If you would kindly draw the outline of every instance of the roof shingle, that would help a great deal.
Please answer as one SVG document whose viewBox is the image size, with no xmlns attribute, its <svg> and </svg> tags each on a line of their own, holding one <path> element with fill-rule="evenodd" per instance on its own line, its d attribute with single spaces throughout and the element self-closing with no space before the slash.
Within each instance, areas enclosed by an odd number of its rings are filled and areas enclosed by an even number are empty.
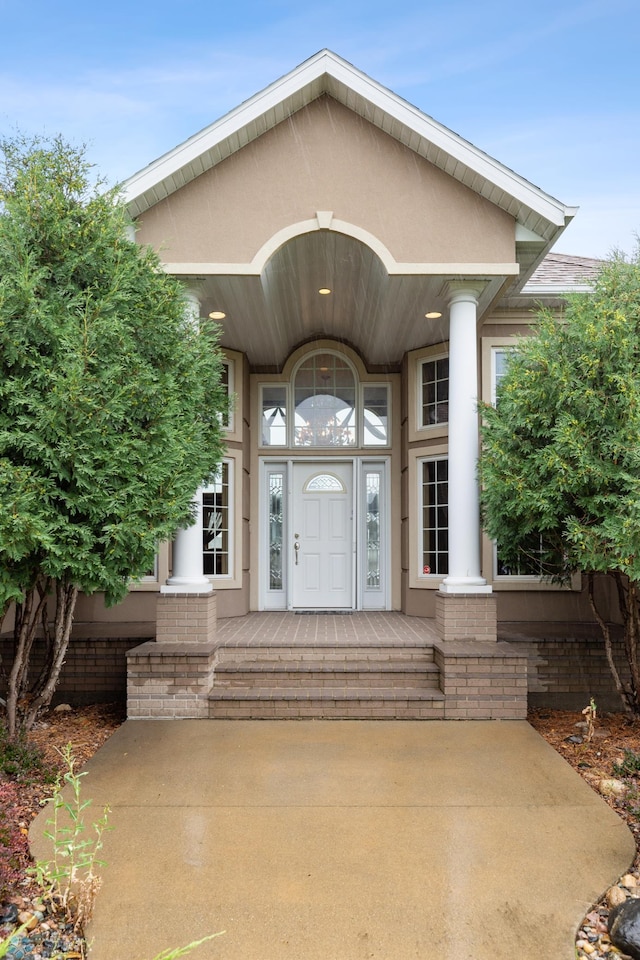
<svg viewBox="0 0 640 960">
<path fill-rule="evenodd" d="M 598 259 L 552 252 L 547 255 L 534 272 L 526 284 L 527 289 L 533 288 L 556 286 L 560 289 L 580 286 L 591 285 L 598 274 L 604 262 Z"/>
</svg>

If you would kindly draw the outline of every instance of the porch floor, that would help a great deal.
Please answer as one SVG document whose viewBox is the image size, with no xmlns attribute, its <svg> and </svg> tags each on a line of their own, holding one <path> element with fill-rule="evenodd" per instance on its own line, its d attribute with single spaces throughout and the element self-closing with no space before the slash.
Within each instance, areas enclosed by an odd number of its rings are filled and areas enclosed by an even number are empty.
<svg viewBox="0 0 640 960">
<path fill-rule="evenodd" d="M 221 647 L 245 646 L 266 647 L 275 645 L 282 646 L 353 646 L 430 645 L 438 639 L 434 619 L 411 617 L 401 613 L 388 611 L 332 613 L 299 613 L 289 611 L 285 612 L 254 612 L 242 617 L 218 619 L 216 642 Z"/>
</svg>

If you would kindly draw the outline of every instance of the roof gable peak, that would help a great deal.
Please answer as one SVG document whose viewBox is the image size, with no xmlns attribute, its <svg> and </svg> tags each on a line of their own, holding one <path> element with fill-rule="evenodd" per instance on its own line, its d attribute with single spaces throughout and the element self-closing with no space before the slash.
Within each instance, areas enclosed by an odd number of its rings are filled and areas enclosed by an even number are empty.
<svg viewBox="0 0 640 960">
<path fill-rule="evenodd" d="M 132 216 L 137 216 L 324 94 L 329 95 L 448 174 L 512 215 L 516 221 L 538 236 L 546 247 L 556 239 L 574 215 L 575 208 L 567 207 L 368 76 L 330 50 L 325 48 L 276 81 L 127 180 L 122 187 Z"/>
</svg>

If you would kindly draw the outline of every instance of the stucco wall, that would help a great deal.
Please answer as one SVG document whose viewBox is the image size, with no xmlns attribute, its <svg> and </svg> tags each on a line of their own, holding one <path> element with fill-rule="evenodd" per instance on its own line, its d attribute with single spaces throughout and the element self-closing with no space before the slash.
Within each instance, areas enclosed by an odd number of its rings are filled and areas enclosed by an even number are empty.
<svg viewBox="0 0 640 960">
<path fill-rule="evenodd" d="M 366 229 L 384 243 L 398 262 L 512 262 L 515 258 L 514 219 L 331 98 L 323 96 L 146 212 L 139 221 L 139 242 L 154 245 L 166 262 L 247 263 L 276 232 L 294 223 L 311 218 L 318 211 L 331 210 L 336 218 Z"/>
</svg>

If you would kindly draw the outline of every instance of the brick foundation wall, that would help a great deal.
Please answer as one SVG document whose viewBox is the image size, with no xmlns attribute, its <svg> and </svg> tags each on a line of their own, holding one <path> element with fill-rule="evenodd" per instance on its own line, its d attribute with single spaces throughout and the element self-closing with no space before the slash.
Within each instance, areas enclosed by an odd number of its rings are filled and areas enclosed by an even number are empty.
<svg viewBox="0 0 640 960">
<path fill-rule="evenodd" d="M 126 698 L 127 678 L 126 654 L 128 650 L 139 645 L 144 638 L 119 637 L 108 638 L 72 639 L 67 650 L 59 684 L 52 703 L 70 702 L 73 706 L 99 702 L 124 702 Z M 0 641 L 0 693 L 6 691 L 6 679 L 11 667 L 13 656 L 13 641 L 3 637 Z M 42 643 L 36 640 L 32 656 L 32 671 L 36 676 L 42 664 Z"/>
<path fill-rule="evenodd" d="M 606 659 L 603 642 L 595 632 L 591 635 L 534 637 L 503 626 L 500 630 L 499 640 L 506 640 L 519 656 L 526 657 L 528 673 L 528 701 L 530 706 L 582 709 L 593 695 L 600 710 L 620 710 L 621 703 L 615 690 Z M 126 701 L 127 652 L 154 638 L 149 635 L 71 638 L 54 703 L 69 702 L 73 705 L 95 702 Z M 0 697 L 4 693 L 6 676 L 10 670 L 12 659 L 12 641 L 4 636 L 0 641 Z M 616 642 L 616 659 L 625 677 L 626 673 L 622 644 L 619 638 Z M 38 669 L 40 660 L 36 641 L 34 669 Z M 470 668 L 477 665 L 467 662 L 466 667 L 467 677 L 471 679 Z M 456 674 L 449 672 L 449 679 L 453 680 Z M 457 707 L 462 711 L 465 705 L 460 702 Z M 479 681 L 484 670 L 477 673 Z M 203 654 L 208 657 L 203 645 Z"/>
<path fill-rule="evenodd" d="M 601 711 L 617 711 L 623 708 L 614 684 L 606 657 L 603 640 L 598 635 L 537 638 L 507 630 L 501 632 L 501 636 L 526 656 L 528 663 L 528 698 L 530 706 L 575 710 L 582 710 L 588 703 L 592 695 Z M 628 673 L 621 637 L 614 640 L 614 659 L 623 679 L 627 679 Z"/>
</svg>

